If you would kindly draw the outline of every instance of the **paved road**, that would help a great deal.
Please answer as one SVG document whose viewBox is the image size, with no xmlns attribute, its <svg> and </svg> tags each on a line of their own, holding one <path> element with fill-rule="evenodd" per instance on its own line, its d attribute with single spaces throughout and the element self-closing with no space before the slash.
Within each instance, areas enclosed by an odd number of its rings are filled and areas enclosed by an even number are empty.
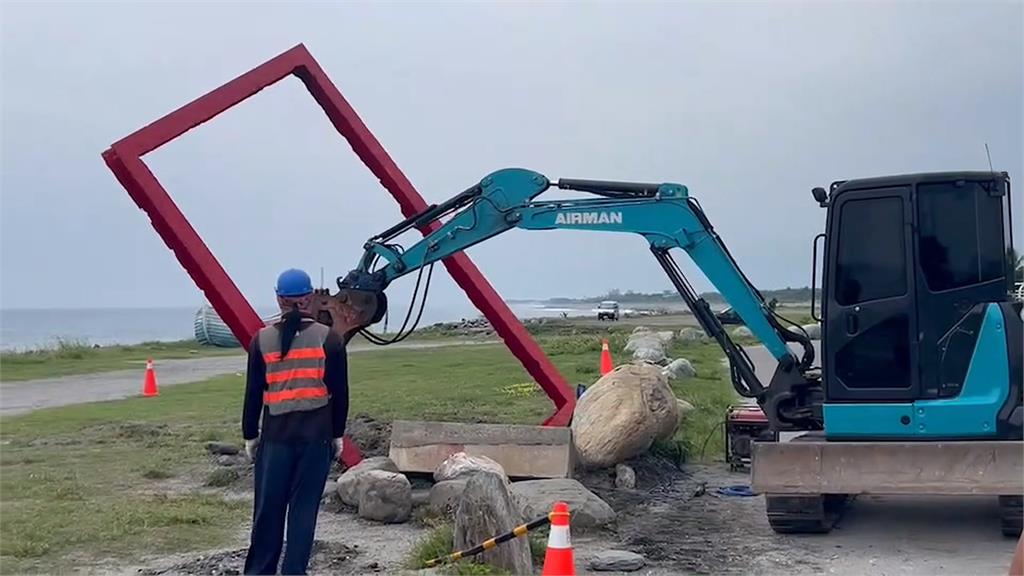
<svg viewBox="0 0 1024 576">
<path fill-rule="evenodd" d="M 24 381 L 0 383 L 0 415 L 8 416 L 43 408 L 125 398 L 138 394 L 141 388 L 143 364 L 139 368 L 109 372 Z M 163 360 L 156 365 L 159 387 L 195 382 L 226 374 L 241 372 L 245 370 L 246 359 L 244 355 Z M 414 342 L 396 344 L 390 348 L 418 349 L 442 347 L 456 345 L 475 345 L 481 342 Z M 382 348 L 370 345 L 355 345 L 349 348 L 350 353 L 371 352 Z"/>
</svg>

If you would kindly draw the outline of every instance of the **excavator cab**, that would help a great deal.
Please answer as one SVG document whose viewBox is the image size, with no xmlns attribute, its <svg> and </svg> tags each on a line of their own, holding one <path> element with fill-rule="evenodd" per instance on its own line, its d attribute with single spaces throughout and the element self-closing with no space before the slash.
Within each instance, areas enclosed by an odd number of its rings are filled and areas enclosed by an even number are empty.
<svg viewBox="0 0 1024 576">
<path fill-rule="evenodd" d="M 1021 438 L 1022 422 L 1021 394 L 1024 371 L 1020 302 L 1013 302 L 1013 252 L 1009 178 L 1005 173 L 960 172 L 900 176 L 835 182 L 826 196 L 821 188 L 814 190 L 814 198 L 827 209 L 821 313 L 825 433 L 830 439 L 939 438 Z"/>
</svg>

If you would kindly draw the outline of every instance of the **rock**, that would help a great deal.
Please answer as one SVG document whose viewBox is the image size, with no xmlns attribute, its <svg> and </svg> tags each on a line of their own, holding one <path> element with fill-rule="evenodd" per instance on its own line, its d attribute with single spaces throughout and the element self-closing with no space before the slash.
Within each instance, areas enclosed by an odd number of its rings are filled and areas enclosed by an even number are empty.
<svg viewBox="0 0 1024 576">
<path fill-rule="evenodd" d="M 695 377 L 697 375 L 695 370 L 690 361 L 684 358 L 678 358 L 680 359 L 673 360 L 664 368 L 663 373 L 669 379 L 683 379 Z"/>
<path fill-rule="evenodd" d="M 358 506 L 360 495 L 362 489 L 360 483 L 362 476 L 371 471 L 380 470 L 397 473 L 398 469 L 388 457 L 371 457 L 363 460 L 358 464 L 345 472 L 339 479 L 337 483 L 337 493 L 342 502 L 349 506 Z"/>
<path fill-rule="evenodd" d="M 524 521 L 530 521 L 549 513 L 554 503 L 559 501 L 568 503 L 571 515 L 571 524 L 573 528 L 586 528 L 602 526 L 615 521 L 615 511 L 596 495 L 574 479 L 547 479 L 518 482 L 511 484 L 511 491 L 522 513 Z"/>
<path fill-rule="evenodd" d="M 464 477 L 437 483 L 431 488 L 429 496 L 429 503 L 431 507 L 447 515 L 453 514 L 464 491 L 469 478 Z"/>
<path fill-rule="evenodd" d="M 633 329 L 632 334 L 636 335 L 637 334 L 646 332 L 650 332 L 649 328 L 645 326 L 639 325 Z"/>
<path fill-rule="evenodd" d="M 666 346 L 672 343 L 675 337 L 674 332 L 670 331 L 660 331 L 655 333 L 655 336 Z"/>
<path fill-rule="evenodd" d="M 678 403 L 659 367 L 650 365 L 623 365 L 601 378 L 578 400 L 571 425 L 572 437 L 579 463 L 582 467 L 599 468 L 610 467 L 645 452 L 656 439 L 672 437 L 679 423 Z"/>
<path fill-rule="evenodd" d="M 625 352 L 632 352 L 634 361 L 650 362 L 655 363 L 661 362 L 665 360 L 665 343 L 656 334 L 648 332 L 640 332 L 630 336 L 624 348 Z"/>
<path fill-rule="evenodd" d="M 689 402 L 685 400 L 681 399 L 677 399 L 677 403 L 680 419 L 685 419 L 686 416 L 696 408 Z"/>
<path fill-rule="evenodd" d="M 598 553 L 592 557 L 588 564 L 589 568 L 594 571 L 621 572 L 632 572 L 641 569 L 646 563 L 644 557 L 633 552 L 616 550 L 607 550 Z"/>
<path fill-rule="evenodd" d="M 504 468 L 497 462 L 490 458 L 481 455 L 471 456 L 462 451 L 453 454 L 439 464 L 433 475 L 435 482 L 441 482 L 469 476 L 484 471 L 496 474 L 502 477 L 507 478 Z"/>
<path fill-rule="evenodd" d="M 708 339 L 704 331 L 699 328 L 687 327 L 680 330 L 677 337 L 683 342 L 703 342 Z"/>
<path fill-rule="evenodd" d="M 630 467 L 624 464 L 618 464 L 615 468 L 616 477 L 615 478 L 615 487 L 621 489 L 634 489 L 636 485 L 636 475 L 634 470 Z"/>
<path fill-rule="evenodd" d="M 206 444 L 206 448 L 211 454 L 220 455 L 236 455 L 240 453 L 240 448 L 236 445 L 230 443 L 218 442 L 209 442 Z"/>
<path fill-rule="evenodd" d="M 745 338 L 753 337 L 752 331 L 748 327 L 744 326 L 739 326 L 732 331 L 732 337 Z"/>
<path fill-rule="evenodd" d="M 223 454 L 217 456 L 215 460 L 218 465 L 223 466 L 233 466 L 241 464 L 242 460 L 238 456 L 234 455 L 229 455 Z"/>
<path fill-rule="evenodd" d="M 430 489 L 422 488 L 413 489 L 411 493 L 411 503 L 413 508 L 424 506 L 429 504 L 430 496 Z"/>
<path fill-rule="evenodd" d="M 801 326 L 811 340 L 821 340 L 821 324 L 816 323 Z"/>
<path fill-rule="evenodd" d="M 454 549 L 465 550 L 512 529 L 524 521 L 504 477 L 493 473 L 482 472 L 473 475 L 468 479 L 456 510 L 454 525 Z M 482 562 L 513 574 L 533 574 L 533 566 L 528 540 L 524 538 L 516 538 L 478 556 Z"/>
<path fill-rule="evenodd" d="M 400 523 L 405 522 L 411 517 L 412 503 L 411 486 L 407 478 L 399 473 L 377 469 L 364 472 L 359 479 L 361 486 L 358 504 L 358 515 L 362 518 L 387 523 Z"/>
<path fill-rule="evenodd" d="M 322 499 L 329 497 L 337 492 L 337 482 L 329 480 L 325 484 L 324 491 L 323 489 Z"/>
</svg>

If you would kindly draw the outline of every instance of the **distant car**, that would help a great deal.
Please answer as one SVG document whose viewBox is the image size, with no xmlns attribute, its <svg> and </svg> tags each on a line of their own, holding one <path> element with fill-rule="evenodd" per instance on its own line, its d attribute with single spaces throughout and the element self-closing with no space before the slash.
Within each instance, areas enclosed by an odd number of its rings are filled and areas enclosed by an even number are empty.
<svg viewBox="0 0 1024 576">
<path fill-rule="evenodd" d="M 597 308 L 597 319 L 602 321 L 605 320 L 618 321 L 620 316 L 619 303 L 615 301 L 601 301 Z"/>
</svg>

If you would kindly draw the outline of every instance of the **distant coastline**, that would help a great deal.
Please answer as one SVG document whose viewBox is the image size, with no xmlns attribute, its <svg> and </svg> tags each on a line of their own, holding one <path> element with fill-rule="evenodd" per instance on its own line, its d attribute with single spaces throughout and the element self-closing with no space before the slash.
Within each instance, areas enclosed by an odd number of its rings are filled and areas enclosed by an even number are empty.
<svg viewBox="0 0 1024 576">
<path fill-rule="evenodd" d="M 678 302 L 680 297 L 675 291 L 666 291 L 655 293 L 636 292 L 631 290 L 623 291 L 613 290 L 603 295 L 577 298 L 557 297 L 542 299 L 508 299 L 509 304 L 517 304 L 536 303 L 548 305 L 578 305 L 599 302 L 605 300 L 614 300 L 622 304 L 655 306 Z M 811 291 L 810 287 L 792 288 L 786 288 L 760 291 L 766 300 L 774 299 L 781 303 L 805 303 L 811 301 Z M 710 303 L 715 304 L 721 304 L 725 301 L 718 292 L 705 292 L 700 295 Z"/>
</svg>

